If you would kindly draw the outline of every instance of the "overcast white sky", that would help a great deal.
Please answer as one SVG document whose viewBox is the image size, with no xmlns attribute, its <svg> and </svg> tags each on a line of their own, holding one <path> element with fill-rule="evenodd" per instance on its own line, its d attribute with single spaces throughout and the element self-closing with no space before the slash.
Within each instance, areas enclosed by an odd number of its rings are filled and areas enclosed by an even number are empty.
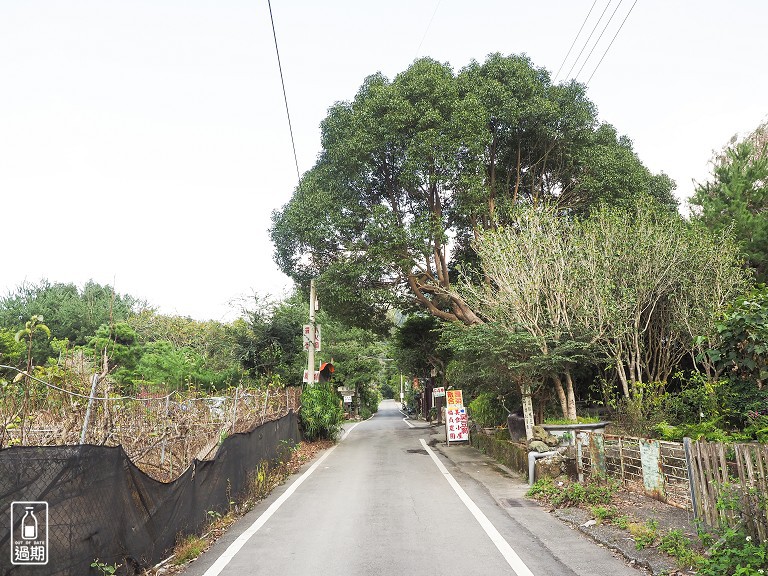
<svg viewBox="0 0 768 576">
<path fill-rule="evenodd" d="M 271 212 L 287 202 L 297 181 L 266 0 L 2 0 L 0 8 L 0 295 L 26 281 L 48 280 L 82 284 L 90 279 L 147 300 L 162 311 L 205 319 L 232 319 L 229 300 L 254 292 L 281 295 L 291 284 L 274 266 L 268 232 Z M 705 1 L 639 0 L 589 85 L 588 93 L 602 117 L 632 139 L 639 156 L 653 171 L 666 171 L 678 183 L 677 195 L 684 200 L 693 190 L 692 179 L 706 179 L 713 150 L 721 148 L 733 134 L 751 131 L 768 115 L 768 48 L 765 42 L 768 3 L 760 0 Z M 334 101 L 351 99 L 366 76 L 379 70 L 392 79 L 418 56 L 430 56 L 459 68 L 492 52 L 528 54 L 536 64 L 556 73 L 594 0 L 507 1 L 426 0 L 273 0 L 273 10 L 301 172 L 311 168 L 319 151 L 319 124 Z M 586 82 L 634 0 L 613 0 L 571 76 L 576 74 L 614 8 L 618 11 L 577 79 Z M 563 79 L 609 0 L 596 0 L 590 20 L 558 80 Z"/>
</svg>

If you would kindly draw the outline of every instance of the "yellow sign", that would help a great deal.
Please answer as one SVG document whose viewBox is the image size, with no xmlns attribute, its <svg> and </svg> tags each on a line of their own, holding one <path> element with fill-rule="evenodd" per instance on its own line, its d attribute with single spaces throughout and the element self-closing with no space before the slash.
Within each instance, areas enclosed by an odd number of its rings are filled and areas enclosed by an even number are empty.
<svg viewBox="0 0 768 576">
<path fill-rule="evenodd" d="M 446 408 L 451 409 L 459 408 L 463 407 L 463 399 L 461 390 L 446 390 Z"/>
</svg>

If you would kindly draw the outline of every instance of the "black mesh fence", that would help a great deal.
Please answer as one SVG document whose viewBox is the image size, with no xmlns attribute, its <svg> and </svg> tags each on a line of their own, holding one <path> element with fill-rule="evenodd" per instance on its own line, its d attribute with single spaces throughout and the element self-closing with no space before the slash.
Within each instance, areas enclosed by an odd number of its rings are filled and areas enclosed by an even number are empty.
<svg viewBox="0 0 768 576">
<path fill-rule="evenodd" d="M 268 422 L 247 433 L 236 434 L 225 439 L 213 460 L 194 462 L 181 477 L 169 483 L 161 483 L 149 477 L 133 465 L 122 448 L 87 445 L 71 446 L 17 447 L 0 450 L 0 576 L 40 575 L 79 576 L 100 573 L 89 565 L 97 559 L 107 564 L 122 564 L 121 573 L 135 573 L 160 561 L 167 556 L 180 535 L 195 532 L 206 523 L 209 511 L 226 512 L 230 502 L 245 495 L 251 474 L 261 461 L 277 459 L 287 444 L 299 442 L 298 420 L 294 412 L 280 419 Z M 22 518 L 14 516 L 15 527 L 11 527 L 11 503 L 17 501 L 48 502 L 48 563 L 44 565 L 13 565 L 13 544 Z"/>
</svg>

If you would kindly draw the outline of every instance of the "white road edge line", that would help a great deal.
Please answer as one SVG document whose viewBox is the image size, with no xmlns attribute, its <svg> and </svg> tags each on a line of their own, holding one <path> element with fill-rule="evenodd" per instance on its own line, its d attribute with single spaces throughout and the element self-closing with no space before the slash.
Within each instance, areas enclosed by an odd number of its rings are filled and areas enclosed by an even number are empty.
<svg viewBox="0 0 768 576">
<path fill-rule="evenodd" d="M 263 512 L 256 521 L 243 532 L 229 546 L 205 572 L 203 576 L 218 576 L 252 536 L 267 522 L 282 505 L 296 490 L 322 463 L 335 449 L 339 445 L 334 445 L 284 492 L 284 493 Z M 340 441 L 343 441 L 349 434 L 359 423 L 358 422 L 345 432 Z"/>
<path fill-rule="evenodd" d="M 458 496 L 486 533 L 505 559 L 514 572 L 519 576 L 532 576 L 534 575 L 508 543 L 479 508 L 465 492 L 439 459 L 435 453 L 430 448 L 424 439 L 419 439 L 422 445 Z"/>
<path fill-rule="evenodd" d="M 417 427 L 415 425 L 410 422 L 407 416 L 401 420 L 405 423 L 411 428 Z"/>
</svg>

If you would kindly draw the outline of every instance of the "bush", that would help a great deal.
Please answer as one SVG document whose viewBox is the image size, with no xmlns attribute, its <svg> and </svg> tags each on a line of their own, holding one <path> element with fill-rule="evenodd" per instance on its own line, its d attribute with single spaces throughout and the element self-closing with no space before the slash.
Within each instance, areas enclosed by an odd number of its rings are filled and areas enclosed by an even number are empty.
<svg viewBox="0 0 768 576">
<path fill-rule="evenodd" d="M 768 567 L 768 552 L 766 543 L 760 544 L 752 541 L 750 537 L 734 530 L 727 530 L 721 541 L 712 552 L 710 557 L 706 560 L 698 573 L 703 576 L 716 576 L 736 574 L 743 576 L 756 576 L 764 573 Z"/>
<path fill-rule="evenodd" d="M 578 483 L 561 483 L 555 484 L 551 479 L 546 478 L 535 481 L 526 495 L 544 501 L 557 508 L 565 507 L 591 505 L 595 506 L 602 505 L 606 506 L 611 504 L 614 495 L 618 489 L 618 484 L 613 482 L 599 482 L 592 480 L 584 484 Z"/>
<path fill-rule="evenodd" d="M 305 438 L 310 441 L 320 439 L 336 440 L 344 420 L 344 411 L 340 404 L 338 395 L 329 383 L 321 383 L 313 386 L 309 386 L 302 392 L 300 418 Z"/>
<path fill-rule="evenodd" d="M 658 545 L 658 549 L 677 559 L 679 567 L 697 567 L 703 563 L 703 557 L 694 550 L 690 541 L 680 529 L 671 530 L 665 535 L 661 537 Z"/>
<path fill-rule="evenodd" d="M 487 428 L 496 426 L 506 422 L 507 413 L 496 396 L 489 393 L 481 393 L 478 397 L 471 401 L 469 405 L 469 413 L 471 418 L 482 427 Z"/>
</svg>

